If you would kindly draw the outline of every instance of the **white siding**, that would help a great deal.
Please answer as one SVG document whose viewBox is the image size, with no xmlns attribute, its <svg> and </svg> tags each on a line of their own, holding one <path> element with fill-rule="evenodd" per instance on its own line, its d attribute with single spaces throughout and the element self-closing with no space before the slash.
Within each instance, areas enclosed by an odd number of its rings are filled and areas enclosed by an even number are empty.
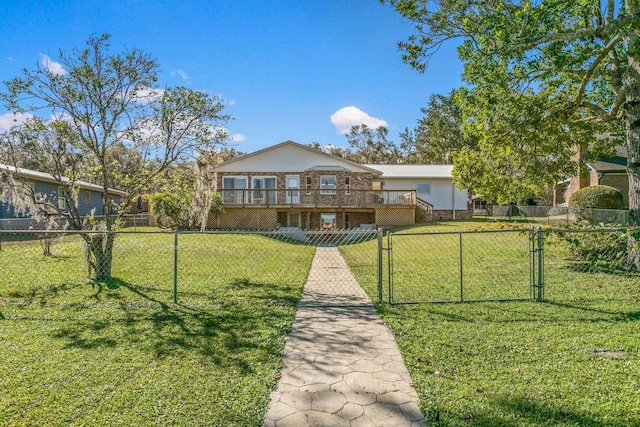
<svg viewBox="0 0 640 427">
<path fill-rule="evenodd" d="M 424 197 L 425 200 L 433 205 L 435 210 L 452 210 L 452 204 L 455 199 L 455 210 L 467 210 L 467 189 L 456 189 L 451 180 L 445 179 L 433 179 L 425 178 L 423 179 L 381 179 L 384 183 L 383 190 L 417 190 L 417 182 L 426 182 L 430 183 L 430 194 Z"/>
<path fill-rule="evenodd" d="M 340 166 L 352 171 L 359 172 L 370 172 L 369 169 L 361 168 L 349 162 L 344 162 L 337 158 L 308 150 L 304 148 L 293 145 L 285 145 L 271 150 L 267 150 L 253 156 L 238 160 L 226 165 L 219 166 L 217 170 L 223 172 L 280 172 L 284 173 L 293 172 L 300 172 L 315 166 Z"/>
</svg>

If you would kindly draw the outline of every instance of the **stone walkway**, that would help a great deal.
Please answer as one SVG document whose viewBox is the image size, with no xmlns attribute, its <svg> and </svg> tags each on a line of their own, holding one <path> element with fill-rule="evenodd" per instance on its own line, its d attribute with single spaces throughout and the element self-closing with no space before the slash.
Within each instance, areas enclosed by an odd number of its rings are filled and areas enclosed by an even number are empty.
<svg viewBox="0 0 640 427">
<path fill-rule="evenodd" d="M 336 247 L 318 247 L 312 265 L 284 352 L 284 366 L 276 389 L 271 396 L 271 402 L 264 421 L 264 427 L 311 426 L 423 426 L 424 422 L 417 403 L 418 398 L 393 336 L 381 320 L 367 296 L 357 282 Z"/>
</svg>

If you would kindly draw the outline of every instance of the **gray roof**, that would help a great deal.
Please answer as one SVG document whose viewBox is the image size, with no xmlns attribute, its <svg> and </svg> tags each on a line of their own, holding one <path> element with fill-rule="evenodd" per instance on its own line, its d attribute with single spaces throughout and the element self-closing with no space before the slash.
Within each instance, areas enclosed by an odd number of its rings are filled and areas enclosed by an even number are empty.
<svg viewBox="0 0 640 427">
<path fill-rule="evenodd" d="M 453 165 L 394 165 L 368 164 L 365 166 L 382 172 L 382 178 L 437 178 L 448 179 L 452 178 Z"/>
<path fill-rule="evenodd" d="M 620 147 L 616 147 L 615 155 L 612 157 L 602 157 L 596 161 L 587 163 L 587 166 L 592 170 L 599 173 L 627 173 L 627 151 L 625 147 L 618 146 Z"/>
<path fill-rule="evenodd" d="M 339 165 L 318 165 L 307 169 L 306 171 L 348 171 L 349 169 Z"/>
<path fill-rule="evenodd" d="M 9 173 L 16 173 L 19 175 L 29 179 L 47 182 L 55 183 L 59 182 L 54 176 L 48 173 L 22 168 L 18 168 L 10 165 L 0 164 L 0 171 L 5 171 Z M 78 180 L 77 183 L 80 188 L 93 190 L 101 192 L 104 188 L 100 185 Z M 126 192 L 120 190 L 109 188 L 109 193 L 122 196 L 126 195 Z M 66 177 L 62 177 L 62 183 L 67 183 L 71 180 Z"/>
</svg>

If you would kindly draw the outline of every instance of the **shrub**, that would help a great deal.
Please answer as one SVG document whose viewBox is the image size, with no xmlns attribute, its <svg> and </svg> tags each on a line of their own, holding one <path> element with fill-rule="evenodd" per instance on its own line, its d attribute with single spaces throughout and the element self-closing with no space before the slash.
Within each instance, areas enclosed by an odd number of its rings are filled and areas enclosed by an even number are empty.
<svg viewBox="0 0 640 427">
<path fill-rule="evenodd" d="M 621 192 L 615 188 L 603 185 L 597 185 L 580 189 L 572 195 L 569 201 L 569 207 L 581 209 L 625 209 L 624 198 Z"/>
</svg>

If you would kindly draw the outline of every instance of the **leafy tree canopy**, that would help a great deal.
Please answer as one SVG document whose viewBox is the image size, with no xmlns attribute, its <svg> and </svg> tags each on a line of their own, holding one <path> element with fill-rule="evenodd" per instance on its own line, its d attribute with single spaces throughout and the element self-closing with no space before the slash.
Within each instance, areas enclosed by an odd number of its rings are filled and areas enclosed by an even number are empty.
<svg viewBox="0 0 640 427">
<path fill-rule="evenodd" d="M 112 54 L 108 33 L 98 37 L 89 37 L 85 47 L 58 52 L 59 69 L 51 69 L 40 63 L 34 70 L 24 70 L 22 75 L 4 83 L 6 90 L 0 94 L 0 98 L 11 113 L 29 113 L 32 117 L 24 126 L 14 128 L 0 138 L 3 153 L 16 166 L 28 164 L 53 175 L 64 192 L 66 205 L 63 209 L 31 193 L 24 195 L 31 200 L 31 211 L 51 210 L 67 219 L 70 228 L 80 230 L 92 227 L 104 230 L 113 230 L 118 216 L 111 215 L 115 207 L 108 187 L 116 187 L 127 193 L 117 215 L 122 215 L 131 196 L 145 192 L 160 175 L 173 163 L 186 161 L 215 148 L 227 138 L 224 125 L 230 117 L 222 113 L 224 106 L 217 97 L 182 87 L 160 88 L 156 86 L 158 65 L 150 55 L 136 48 Z M 101 186 L 104 217 L 101 221 L 87 221 L 79 215 L 77 208 L 78 182 L 81 178 L 90 179 Z M 90 266 L 99 280 L 109 276 L 114 234 L 88 234 L 83 234 L 91 255 Z M 17 192 L 3 192 L 17 196 Z M 65 175 L 70 181 L 61 180 Z"/>
<path fill-rule="evenodd" d="M 456 178 L 460 184 L 471 186 L 481 193 L 495 191 L 511 178 L 524 188 L 507 187 L 507 192 L 540 193 L 541 187 L 553 184 L 557 178 L 573 173 L 575 166 L 569 160 L 578 147 L 593 145 L 598 149 L 607 150 L 608 146 L 625 141 L 629 150 L 630 204 L 637 218 L 640 207 L 640 42 L 640 3 L 636 1 L 548 0 L 535 1 L 485 0 L 390 0 L 390 4 L 415 26 L 415 33 L 407 40 L 400 43 L 404 60 L 419 71 L 425 71 L 429 60 L 443 44 L 453 39 L 460 39 L 458 52 L 465 65 L 464 80 L 469 86 L 469 102 L 462 106 L 466 133 L 478 137 L 478 149 L 464 148 L 453 158 L 458 170 Z M 498 191 L 497 196 L 507 199 L 512 196 Z M 476 162 L 485 160 L 488 165 L 478 166 Z"/>
</svg>

